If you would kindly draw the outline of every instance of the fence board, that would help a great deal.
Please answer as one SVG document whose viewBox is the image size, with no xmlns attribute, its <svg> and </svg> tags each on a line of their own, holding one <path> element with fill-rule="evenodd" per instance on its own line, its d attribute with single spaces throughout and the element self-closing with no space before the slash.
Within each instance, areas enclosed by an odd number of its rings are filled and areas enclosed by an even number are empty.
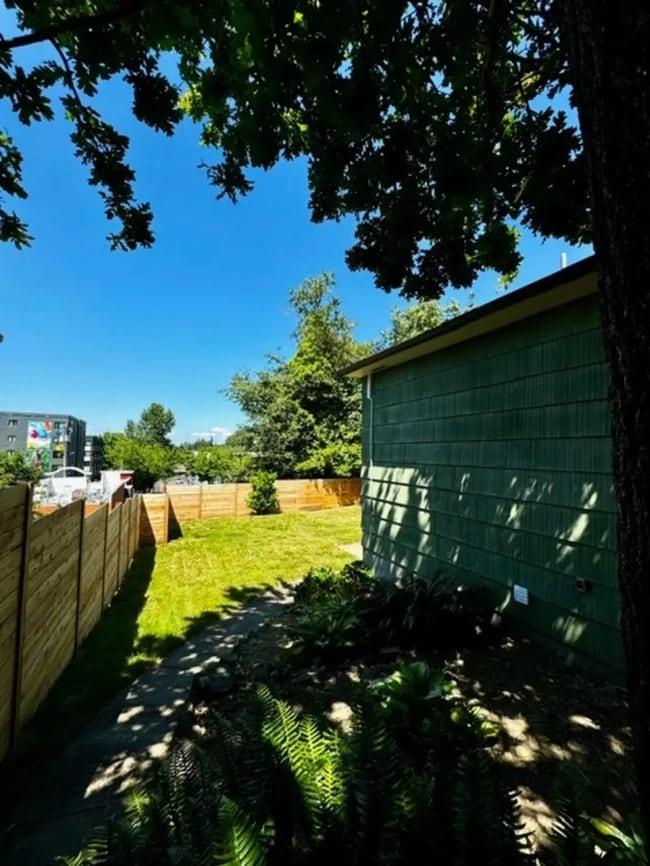
<svg viewBox="0 0 650 866">
<path fill-rule="evenodd" d="M 121 585 L 127 573 L 130 563 L 128 538 L 129 534 L 131 510 L 131 500 L 126 500 L 121 507 L 120 540 L 120 551 L 118 581 L 118 585 Z"/>
<path fill-rule="evenodd" d="M 0 538 L 2 542 L 0 551 L 0 761 L 11 747 L 13 736 L 16 680 L 20 672 L 17 651 L 23 612 L 22 604 L 25 569 L 25 550 L 31 515 L 32 499 L 29 487 L 24 483 L 0 491 Z"/>
<path fill-rule="evenodd" d="M 32 520 L 32 499 L 29 486 L 22 484 L 0 490 L 0 678 L 0 761 L 5 757 L 18 731 L 34 713 L 70 660 L 75 649 L 90 632 L 101 616 L 106 564 L 108 584 L 107 599 L 111 598 L 119 576 L 123 577 L 139 543 L 140 496 L 121 505 L 111 515 L 108 505 L 76 501 L 64 508 L 58 507 L 36 520 Z"/>
<path fill-rule="evenodd" d="M 16 670 L 16 633 L 18 622 L 19 587 L 23 557 L 23 545 L 25 533 L 25 511 L 30 505 L 27 485 L 17 485 L 2 491 L 0 497 L 0 761 L 4 756 L 10 747 L 14 682 Z"/>
<path fill-rule="evenodd" d="M 106 550 L 104 580 L 104 607 L 109 605 L 118 587 L 119 552 L 121 512 L 122 504 L 110 511 L 108 516 L 106 540 Z"/>
<path fill-rule="evenodd" d="M 202 519 L 212 518 L 226 516 L 236 516 L 237 510 L 237 484 L 225 484 L 217 486 L 206 486 L 202 487 Z"/>
<path fill-rule="evenodd" d="M 183 485 L 166 485 L 166 492 L 169 498 L 172 524 L 177 528 L 183 520 L 241 516 L 251 514 L 246 502 L 251 490 L 251 484 L 240 483 L 234 484 L 189 486 Z M 360 502 L 360 478 L 346 479 L 289 479 L 276 481 L 280 511 L 287 512 L 302 510 L 314 510 L 354 504 Z M 153 543 L 153 529 L 147 532 L 148 543 Z"/>
<path fill-rule="evenodd" d="M 141 508 L 142 504 L 140 495 L 133 500 L 131 528 L 131 555 L 134 556 L 138 548 L 139 544 L 140 521 L 141 517 Z"/>
<path fill-rule="evenodd" d="M 33 715 L 42 699 L 72 657 L 75 647 L 75 636 L 78 572 L 82 522 L 81 515 L 85 503 L 77 501 L 60 510 L 37 521 L 32 525 L 25 588 L 25 613 L 24 630 L 21 648 L 21 674 L 18 692 L 17 724 L 18 730 Z"/>
<path fill-rule="evenodd" d="M 199 519 L 201 511 L 201 502 L 202 486 L 199 485 L 195 486 L 174 486 L 173 491 L 170 495 L 170 507 L 176 520 L 179 521 L 193 519 Z"/>
<path fill-rule="evenodd" d="M 165 543 L 167 539 L 169 515 L 167 502 L 168 498 L 166 494 L 144 494 L 141 498 L 142 515 L 140 522 L 140 546 L 147 546 Z"/>
<path fill-rule="evenodd" d="M 84 524 L 80 582 L 80 599 L 78 644 L 82 642 L 102 615 L 102 603 L 106 532 L 106 523 L 108 516 L 108 506 L 104 505 L 99 509 L 85 517 Z"/>
</svg>

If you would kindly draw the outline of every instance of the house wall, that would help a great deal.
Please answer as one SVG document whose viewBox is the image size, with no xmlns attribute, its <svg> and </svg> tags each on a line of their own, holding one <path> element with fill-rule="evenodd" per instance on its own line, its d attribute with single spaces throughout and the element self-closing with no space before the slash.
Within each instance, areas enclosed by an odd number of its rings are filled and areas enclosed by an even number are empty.
<svg viewBox="0 0 650 866">
<path fill-rule="evenodd" d="M 489 584 L 499 610 L 522 621 L 526 626 L 617 673 L 623 669 L 615 554 L 615 510 L 612 490 L 607 379 L 596 300 L 590 297 L 403 365 L 373 374 L 370 389 L 364 381 L 364 465 L 362 487 L 364 557 L 379 575 L 393 577 L 412 572 L 428 577 L 441 568 L 467 582 Z M 511 588 L 516 584 L 529 588 L 529 606 L 514 602 Z M 588 581 L 587 591 L 580 591 L 579 579 Z"/>
</svg>

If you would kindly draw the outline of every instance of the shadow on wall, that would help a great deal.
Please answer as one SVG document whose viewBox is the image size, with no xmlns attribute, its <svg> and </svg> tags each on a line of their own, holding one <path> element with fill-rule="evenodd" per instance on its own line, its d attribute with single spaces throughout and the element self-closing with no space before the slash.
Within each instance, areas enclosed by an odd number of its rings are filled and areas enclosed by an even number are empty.
<svg viewBox="0 0 650 866">
<path fill-rule="evenodd" d="M 324 489 L 328 495 L 335 498 L 338 506 L 348 506 L 358 504 L 358 496 L 349 479 L 331 479 L 322 481 Z"/>
<path fill-rule="evenodd" d="M 624 668 L 619 619 L 620 605 L 616 574 L 615 519 L 611 480 L 609 474 L 527 470 L 524 474 L 513 470 L 446 466 L 427 467 L 375 465 L 367 469 L 364 485 L 362 521 L 366 561 L 380 574 L 395 577 L 407 572 L 429 577 L 441 568 L 466 583 L 488 583 L 494 594 L 498 614 L 510 613 L 528 628 L 561 644 L 570 660 L 578 653 L 602 667 L 604 674 L 620 680 Z M 515 585 L 528 589 L 528 604 L 517 603 L 514 598 Z"/>
<path fill-rule="evenodd" d="M 182 527 L 173 503 L 173 497 L 169 496 L 168 499 L 169 518 L 168 533 L 168 540 L 170 541 L 184 537 L 183 536 Z"/>
</svg>

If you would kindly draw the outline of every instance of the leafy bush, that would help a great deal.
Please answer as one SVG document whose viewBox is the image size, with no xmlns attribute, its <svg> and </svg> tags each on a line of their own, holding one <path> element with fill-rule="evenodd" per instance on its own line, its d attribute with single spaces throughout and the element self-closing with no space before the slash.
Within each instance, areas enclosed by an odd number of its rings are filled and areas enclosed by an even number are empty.
<svg viewBox="0 0 650 866">
<path fill-rule="evenodd" d="M 360 594 L 372 588 L 373 578 L 360 560 L 344 565 L 342 570 L 338 571 L 328 566 L 312 567 L 295 589 L 295 600 L 300 604 L 313 604 L 323 600 L 335 598 L 342 600 L 350 600 L 358 598 Z"/>
<path fill-rule="evenodd" d="M 554 849 L 550 855 L 541 859 L 542 866 L 578 866 L 595 863 L 607 864 L 622 863 L 631 866 L 648 866 L 648 850 L 644 832 L 638 815 L 628 819 L 622 827 L 582 814 L 580 807 L 580 785 L 577 785 L 560 803 L 559 816 L 553 829 Z M 594 851 L 599 851 L 601 855 L 596 859 Z"/>
<path fill-rule="evenodd" d="M 360 561 L 348 565 L 339 572 L 327 567 L 311 569 L 296 589 L 296 600 L 308 609 L 293 634 L 302 653 L 314 650 L 323 661 L 327 656 L 333 661 L 358 653 L 378 650 L 389 644 L 410 649 L 467 645 L 489 631 L 492 608 L 489 591 L 481 587 L 458 588 L 447 578 L 440 575 L 429 581 L 416 577 L 408 577 L 398 584 L 373 578 Z M 334 602 L 346 603 L 338 607 Z"/>
<path fill-rule="evenodd" d="M 473 641 L 488 632 L 492 609 L 489 590 L 482 587 L 455 587 L 448 577 L 439 574 L 430 581 L 410 575 L 397 584 L 378 582 L 377 591 L 364 601 L 367 608 L 365 619 L 376 624 L 376 636 L 381 642 L 394 643 L 404 647 L 430 647 L 461 646 Z"/>
<path fill-rule="evenodd" d="M 261 515 L 276 513 L 279 509 L 279 504 L 276 485 L 277 475 L 271 472 L 260 471 L 251 475 L 250 480 L 252 489 L 247 500 L 247 505 L 254 514 Z"/>
<path fill-rule="evenodd" d="M 450 771 L 461 754 L 454 754 L 454 749 L 466 750 L 477 747 L 481 741 L 497 736 L 499 729 L 497 725 L 481 717 L 480 712 L 462 701 L 453 699 L 452 694 L 456 682 L 441 671 L 433 670 L 424 661 L 416 661 L 399 667 L 390 675 L 371 684 L 371 689 L 379 698 L 382 712 L 392 734 L 414 761 L 423 760 L 432 750 L 451 761 Z M 449 719 L 455 727 L 450 728 Z"/>
<path fill-rule="evenodd" d="M 309 659 L 329 664 L 354 656 L 362 646 L 360 642 L 361 622 L 353 602 L 339 597 L 334 597 L 320 601 L 288 629 L 292 641 L 291 654 L 299 660 Z"/>
<path fill-rule="evenodd" d="M 18 451 L 12 455 L 7 452 L 0 451 L 0 489 L 20 481 L 33 482 L 38 481 L 42 475 L 42 471 L 29 462 L 26 455 L 22 452 Z"/>
</svg>

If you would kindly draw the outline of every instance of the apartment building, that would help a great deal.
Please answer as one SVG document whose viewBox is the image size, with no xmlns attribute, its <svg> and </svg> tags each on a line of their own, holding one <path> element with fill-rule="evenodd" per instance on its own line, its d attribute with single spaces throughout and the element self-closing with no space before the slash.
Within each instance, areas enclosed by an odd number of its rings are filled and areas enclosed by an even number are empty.
<svg viewBox="0 0 650 866">
<path fill-rule="evenodd" d="M 103 437 L 93 435 L 85 437 L 84 456 L 83 468 L 88 474 L 91 480 L 99 480 L 102 471 L 105 467 L 104 462 L 104 448 Z"/>
<path fill-rule="evenodd" d="M 83 467 L 86 435 L 86 422 L 71 415 L 6 411 L 0 411 L 0 450 L 9 453 L 22 452 L 45 473 L 67 466 Z"/>
</svg>

